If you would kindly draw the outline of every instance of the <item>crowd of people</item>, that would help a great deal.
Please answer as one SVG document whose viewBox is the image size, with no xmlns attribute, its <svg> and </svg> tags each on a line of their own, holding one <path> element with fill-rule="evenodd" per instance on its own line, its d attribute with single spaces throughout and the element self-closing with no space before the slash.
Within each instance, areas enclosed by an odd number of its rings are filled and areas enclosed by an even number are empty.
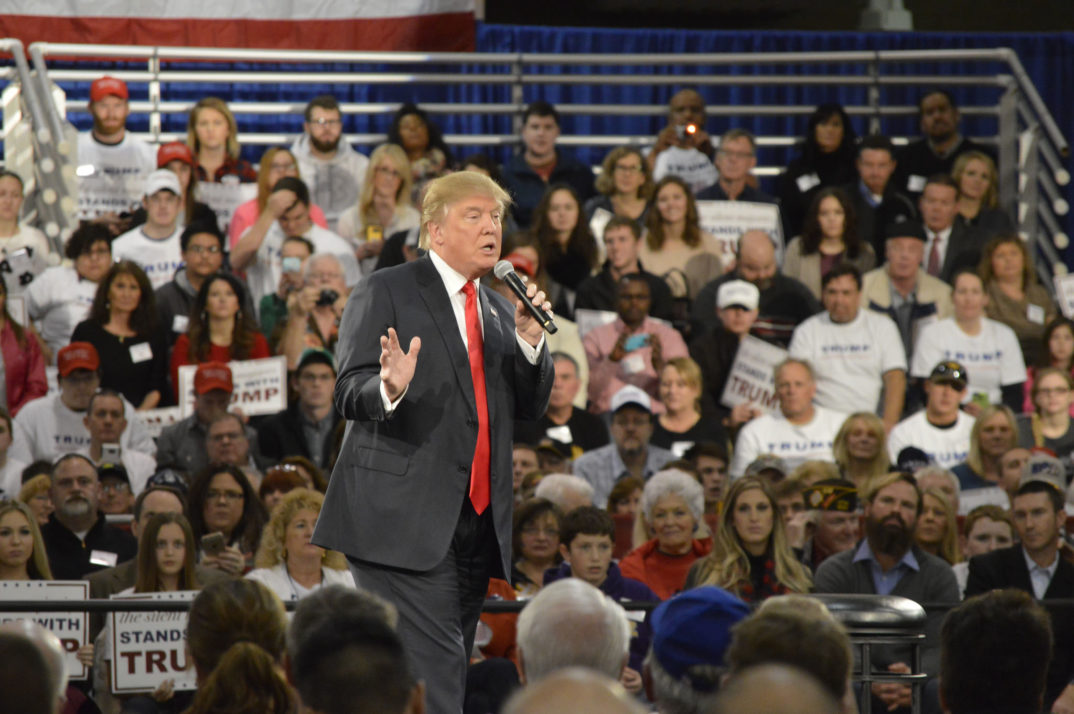
<svg viewBox="0 0 1074 714">
<path fill-rule="evenodd" d="M 613 148 L 596 173 L 557 145 L 561 122 L 554 105 L 534 101 L 522 114 L 521 151 L 502 167 L 483 154 L 457 158 L 426 111 L 405 103 L 392 118 L 387 142 L 365 156 L 347 144 L 341 106 L 328 94 L 309 101 L 301 136 L 290 146 L 269 147 L 255 166 L 240 158 L 237 121 L 223 100 L 204 97 L 190 112 L 187 140 L 150 148 L 127 131 L 128 87 L 105 76 L 91 86 L 92 128 L 78 137 L 80 225 L 58 254 L 38 229 L 22 223 L 23 176 L 0 171 L 0 523 L 0 580 L 89 580 L 91 596 L 197 590 L 187 640 L 200 687 L 133 697 L 111 692 L 107 622 L 95 617 L 79 659 L 94 671 L 88 686 L 67 689 L 67 711 L 101 711 L 421 712 L 426 693 L 393 628 L 391 609 L 358 589 L 346 556 L 311 543 L 347 424 L 335 400 L 341 321 L 352 290 L 371 274 L 423 258 L 423 196 L 433 180 L 459 170 L 483 173 L 509 192 L 498 255 L 547 294 L 559 330 L 544 337 L 556 373 L 545 412 L 513 423 L 513 568 L 488 584 L 487 600 L 526 600 L 522 614 L 484 614 L 467 677 L 466 712 L 543 711 L 560 697 L 587 711 L 734 712 L 739 698 L 793 691 L 801 711 L 855 711 L 847 633 L 808 593 L 896 595 L 960 608 L 928 616 L 922 669 L 932 678 L 982 658 L 971 622 L 1002 606 L 1048 678 L 1023 676 L 1053 712 L 1074 712 L 1074 618 L 1058 610 L 1041 647 L 1039 601 L 1074 596 L 1074 549 L 1064 537 L 1074 462 L 1074 322 L 1060 315 L 1010 217 L 998 206 L 994 152 L 960 134 L 958 109 L 946 90 L 928 90 L 920 98 L 921 137 L 898 151 L 887 136 L 858 136 L 842 106 L 821 104 L 809 118 L 799 152 L 768 195 L 755 178 L 756 140 L 740 127 L 710 136 L 700 93 L 684 88 L 670 99 L 667 123 L 650 146 Z M 275 356 L 287 359 L 287 409 L 250 418 L 236 402 L 234 364 Z M 988 702 L 947 674 L 923 693 L 935 711 L 1038 711 L 1015 696 Z M 770 230 L 712 219 L 714 201 L 775 207 Z M 908 684 L 873 684 L 877 707 L 908 708 Z M 154 435 L 145 417 L 189 400 L 191 412 Z M 21 637 L 50 653 L 47 634 L 0 630 L 0 647 L 15 653 Z M 879 647 L 873 661 L 890 673 L 910 672 L 906 652 Z M 734 376 L 750 372 L 769 392 L 734 392 Z M 280 601 L 302 601 L 288 631 Z M 192 395 L 181 394 L 180 370 L 190 365 Z M 629 608 L 630 602 L 661 602 L 651 614 Z M 1006 587 L 1029 593 L 973 596 Z M 770 362 L 751 361 L 759 343 Z M 483 280 L 513 300 L 502 282 Z"/>
</svg>

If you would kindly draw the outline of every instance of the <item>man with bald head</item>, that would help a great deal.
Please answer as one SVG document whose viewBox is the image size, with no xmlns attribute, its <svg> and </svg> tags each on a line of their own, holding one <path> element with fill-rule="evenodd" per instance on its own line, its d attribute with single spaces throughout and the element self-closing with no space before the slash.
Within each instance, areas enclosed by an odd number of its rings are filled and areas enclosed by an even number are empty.
<svg viewBox="0 0 1074 714">
<path fill-rule="evenodd" d="M 592 670 L 574 666 L 554 673 L 539 683 L 523 689 L 508 702 L 503 714 L 561 714 L 599 712 L 606 714 L 643 714 L 646 710 L 615 680 Z"/>
<path fill-rule="evenodd" d="M 656 182 L 668 174 L 678 176 L 686 182 L 694 193 L 716 183 L 718 176 L 713 161 L 715 152 L 709 135 L 704 128 L 706 118 L 704 100 L 695 89 L 683 89 L 673 95 L 669 103 L 668 125 L 658 134 L 656 142 L 646 158 Z"/>
<path fill-rule="evenodd" d="M 705 334 L 719 324 L 715 309 L 719 287 L 726 282 L 738 279 L 753 283 L 760 292 L 758 317 L 750 333 L 782 347 L 787 347 L 795 327 L 811 316 L 821 311 L 822 307 L 809 289 L 800 282 L 779 272 L 774 241 L 766 232 L 759 230 L 748 230 L 739 238 L 735 269 L 707 284 L 699 292 L 692 306 L 691 321 L 695 335 Z"/>
<path fill-rule="evenodd" d="M 763 664 L 751 668 L 730 678 L 717 699 L 713 712 L 717 714 L 735 714 L 748 711 L 752 714 L 781 714 L 785 712 L 795 712 L 799 714 L 839 714 L 842 710 L 838 701 L 827 692 L 814 677 L 797 668 L 782 664 Z"/>
</svg>

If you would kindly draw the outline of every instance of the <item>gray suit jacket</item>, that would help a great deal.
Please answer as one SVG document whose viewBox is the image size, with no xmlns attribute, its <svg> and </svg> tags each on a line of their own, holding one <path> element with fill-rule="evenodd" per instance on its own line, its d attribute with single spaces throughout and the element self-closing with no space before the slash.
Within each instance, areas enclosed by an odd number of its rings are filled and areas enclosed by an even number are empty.
<svg viewBox="0 0 1074 714">
<path fill-rule="evenodd" d="M 467 493 L 478 425 L 469 361 L 445 287 L 429 256 L 413 262 L 379 271 L 365 278 L 352 292 L 343 315 L 338 346 L 339 369 L 334 402 L 348 423 L 314 536 L 314 543 L 366 562 L 415 571 L 429 570 L 441 561 L 447 553 Z M 516 342 L 513 304 L 484 286 L 480 288 L 491 452 L 491 509 L 504 573 L 509 573 L 513 495 L 511 457 L 514 419 L 535 419 L 546 410 L 554 375 L 548 348 L 544 348 L 535 367 L 528 362 Z M 401 402 L 389 417 L 385 413 L 380 394 L 380 338 L 393 326 L 405 350 L 414 336 L 422 337 L 416 372 Z"/>
</svg>

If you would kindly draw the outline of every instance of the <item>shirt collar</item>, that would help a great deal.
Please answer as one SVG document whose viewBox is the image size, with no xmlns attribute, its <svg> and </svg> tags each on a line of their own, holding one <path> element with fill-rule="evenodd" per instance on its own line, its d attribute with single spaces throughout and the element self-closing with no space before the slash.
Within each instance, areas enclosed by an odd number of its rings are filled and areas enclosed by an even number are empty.
<svg viewBox="0 0 1074 714">
<path fill-rule="evenodd" d="M 866 537 L 861 543 L 855 553 L 852 562 L 868 561 L 879 565 Z M 909 569 L 915 571 L 919 571 L 920 567 L 911 547 L 907 549 L 904 555 L 896 565 L 896 567 L 905 566 Z"/>
<path fill-rule="evenodd" d="M 1022 552 L 1028 570 L 1031 575 L 1034 571 L 1043 571 L 1047 573 L 1049 578 L 1053 577 L 1057 569 L 1059 560 L 1059 554 L 1057 550 L 1050 565 L 1045 567 L 1037 564 L 1029 555 L 1023 545 Z"/>
<path fill-rule="evenodd" d="M 453 268 L 440 256 L 434 251 L 430 250 L 429 253 L 433 264 L 441 278 L 444 284 L 449 296 L 453 296 L 462 290 L 467 281 L 466 277 Z M 480 282 L 476 280 L 471 281 L 474 285 L 476 292 Z"/>
</svg>

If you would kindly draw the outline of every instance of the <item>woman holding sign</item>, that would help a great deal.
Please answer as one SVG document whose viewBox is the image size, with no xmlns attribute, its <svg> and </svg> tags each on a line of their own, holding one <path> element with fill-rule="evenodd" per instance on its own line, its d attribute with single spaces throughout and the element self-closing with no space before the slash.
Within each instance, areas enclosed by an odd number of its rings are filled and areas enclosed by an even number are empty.
<svg viewBox="0 0 1074 714">
<path fill-rule="evenodd" d="M 95 347 L 100 357 L 101 387 L 117 391 L 140 410 L 155 408 L 168 398 L 167 379 L 168 356 L 166 339 L 157 322 L 154 293 L 146 275 L 136 263 L 124 260 L 113 265 L 99 284 L 88 318 L 77 325 L 72 335 L 72 341 L 87 341 Z"/>
<path fill-rule="evenodd" d="M 171 357 L 171 377 L 177 400 L 179 386 L 178 373 L 181 366 L 211 361 L 226 363 L 233 360 L 247 360 L 272 356 L 265 336 L 258 331 L 254 316 L 240 309 L 247 303 L 246 291 L 241 281 L 229 273 L 217 273 L 203 283 L 190 310 L 187 332 L 177 338 Z"/>
</svg>

